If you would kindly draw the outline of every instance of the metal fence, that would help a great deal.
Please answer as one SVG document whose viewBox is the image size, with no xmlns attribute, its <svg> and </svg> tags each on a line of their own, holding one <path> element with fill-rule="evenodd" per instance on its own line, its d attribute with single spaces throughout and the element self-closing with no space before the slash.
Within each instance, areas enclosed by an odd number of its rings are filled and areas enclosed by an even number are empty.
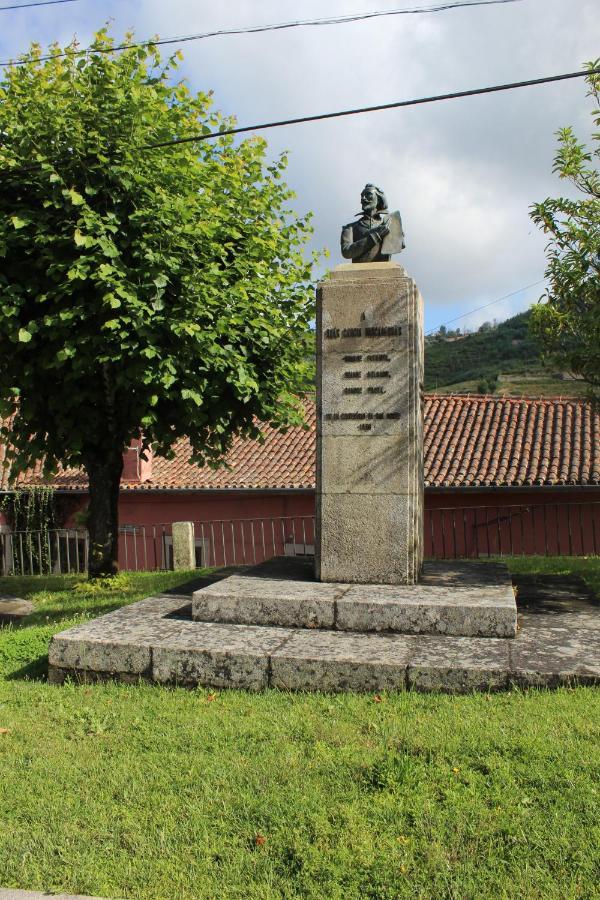
<svg viewBox="0 0 600 900">
<path fill-rule="evenodd" d="M 309 555 L 314 553 L 314 516 L 297 516 L 214 520 L 194 522 L 196 566 L 201 567 L 218 567 L 230 565 L 253 565 L 278 555 Z M 122 568 L 132 570 L 158 570 L 171 569 L 173 565 L 171 523 L 147 526 L 139 525 L 122 526 L 120 530 L 119 559 Z"/>
<path fill-rule="evenodd" d="M 444 559 L 536 554 L 550 556 L 565 555 L 584 556 L 600 554 L 600 502 L 535 504 L 426 509 L 424 517 L 424 548 L 426 557 Z M 314 554 L 315 522 L 313 515 L 200 521 L 194 522 L 196 567 L 257 564 L 274 556 L 301 556 Z M 89 548 L 87 531 L 80 529 L 57 529 L 47 532 L 0 532 L 0 575 L 39 575 L 86 572 Z M 153 525 L 122 525 L 119 530 L 119 565 L 124 570 L 138 571 L 167 570 L 173 568 L 172 525 L 166 523 Z"/>
<path fill-rule="evenodd" d="M 214 567 L 255 564 L 278 555 L 308 555 L 314 553 L 314 518 L 310 516 L 249 518 L 194 522 L 196 559 L 196 567 Z M 88 563 L 89 543 L 87 530 L 82 529 L 57 529 L 44 532 L 40 531 L 0 532 L 0 575 L 41 575 L 86 572 Z M 119 545 L 118 556 L 121 569 L 129 571 L 157 571 L 173 569 L 172 523 L 150 525 L 122 525 L 119 529 Z"/>
<path fill-rule="evenodd" d="M 479 558 L 514 555 L 575 556 L 592 556 L 600 554 L 600 502 L 581 502 L 553 504 L 517 504 L 511 505 L 429 509 L 425 511 L 424 534 L 425 557 L 442 559 L 455 558 Z"/>
<path fill-rule="evenodd" d="M 41 575 L 85 572 L 87 568 L 89 547 L 87 531 L 80 529 L 56 529 L 47 531 L 34 531 L 0 532 L 0 575 Z"/>
</svg>

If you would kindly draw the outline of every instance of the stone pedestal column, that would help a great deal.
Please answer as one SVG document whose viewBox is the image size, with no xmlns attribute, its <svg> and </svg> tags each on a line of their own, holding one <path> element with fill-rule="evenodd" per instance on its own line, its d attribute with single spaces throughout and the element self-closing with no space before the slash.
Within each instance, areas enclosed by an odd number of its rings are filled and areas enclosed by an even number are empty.
<svg viewBox="0 0 600 900">
<path fill-rule="evenodd" d="M 385 584 L 413 584 L 419 579 L 423 553 L 423 441 L 422 408 L 423 346 L 422 301 L 416 285 L 399 264 L 390 262 L 340 265 L 317 288 L 317 498 L 316 579 L 323 581 Z"/>
</svg>

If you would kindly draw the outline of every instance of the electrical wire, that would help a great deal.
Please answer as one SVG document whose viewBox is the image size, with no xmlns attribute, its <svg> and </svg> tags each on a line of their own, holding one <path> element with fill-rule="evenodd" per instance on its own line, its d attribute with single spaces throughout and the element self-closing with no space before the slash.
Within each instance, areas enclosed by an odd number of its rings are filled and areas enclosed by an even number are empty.
<svg viewBox="0 0 600 900">
<path fill-rule="evenodd" d="M 510 83 L 410 100 L 400 101 L 374 106 L 283 120 L 273 122 L 227 129 L 154 143 L 141 145 L 133 149 L 144 150 L 151 150 L 197 142 L 219 137 L 309 122 L 319 121 L 346 116 L 425 104 L 459 98 L 481 95 L 524 87 L 561 81 L 600 73 L 600 66 L 582 71 Z M 14 175 L 24 173 L 37 168 L 37 164 L 12 169 L 8 167 L 0 170 L 0 175 Z"/>
<path fill-rule="evenodd" d="M 441 323 L 434 328 L 426 332 L 425 337 L 437 333 L 440 328 L 465 318 L 473 314 L 489 307 L 504 300 L 517 295 L 528 289 L 543 283 L 545 279 L 541 279 L 537 281 L 522 287 L 485 304 L 469 311 L 454 318 Z"/>
<path fill-rule="evenodd" d="M 110 47 L 97 47 L 78 50 L 67 50 L 39 57 L 43 61 L 59 57 L 84 55 L 91 52 L 109 53 L 147 45 L 162 46 L 177 43 L 182 43 L 224 36 L 252 34 L 312 26 L 329 26 L 349 23 L 382 17 L 425 14 L 447 11 L 459 8 L 499 5 L 518 2 L 523 2 L 523 0 L 458 0 L 454 2 L 428 6 L 375 11 L 367 13 L 318 19 L 311 19 L 263 25 L 224 29 L 160 39 L 149 39 L 142 41 L 124 43 Z M 27 60 L 2 60 L 0 66 L 27 64 Z M 73 2 L 73 0 L 46 0 L 46 2 Z M 39 5 L 34 3 L 29 5 Z"/>
<path fill-rule="evenodd" d="M 54 5 L 61 3 L 74 2 L 78 2 L 78 0 L 36 0 L 36 2 L 30 2 L 16 5 L 4 6 L 0 6 L 0 11 L 9 10 L 15 10 L 32 7 L 36 7 Z"/>
<path fill-rule="evenodd" d="M 600 74 L 600 67 L 581 71 L 480 88 L 382 104 L 372 106 L 294 118 L 247 126 L 238 127 L 155 143 L 142 145 L 140 149 L 147 150 L 206 140 L 226 135 L 231 135 L 317 121 L 413 106 L 510 90 L 588 76 L 592 74 Z"/>
</svg>

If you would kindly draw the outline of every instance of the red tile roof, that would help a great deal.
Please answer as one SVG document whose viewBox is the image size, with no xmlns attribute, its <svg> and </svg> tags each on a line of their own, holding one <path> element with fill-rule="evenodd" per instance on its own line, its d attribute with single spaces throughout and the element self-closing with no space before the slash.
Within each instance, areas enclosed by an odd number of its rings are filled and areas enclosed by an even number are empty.
<svg viewBox="0 0 600 900">
<path fill-rule="evenodd" d="M 425 485 L 431 487 L 514 486 L 541 485 L 600 485 L 600 416 L 587 401 L 555 399 L 516 399 L 481 396 L 427 395 L 425 401 Z M 308 430 L 292 428 L 284 435 L 266 427 L 264 444 L 237 438 L 227 459 L 229 466 L 215 471 L 189 464 L 189 443 L 184 439 L 176 442 L 174 460 L 153 459 L 151 478 L 143 483 L 123 483 L 122 490 L 314 489 L 315 480 L 315 411 L 312 403 L 307 403 Z M 81 472 L 71 470 L 60 474 L 52 481 L 57 489 L 81 490 L 86 488 L 85 478 Z M 41 481 L 38 469 L 22 476 L 18 482 L 32 484 Z M 8 488 L 8 473 L 0 468 L 0 489 Z M 4 451 L 0 446 L 0 466 Z"/>
</svg>

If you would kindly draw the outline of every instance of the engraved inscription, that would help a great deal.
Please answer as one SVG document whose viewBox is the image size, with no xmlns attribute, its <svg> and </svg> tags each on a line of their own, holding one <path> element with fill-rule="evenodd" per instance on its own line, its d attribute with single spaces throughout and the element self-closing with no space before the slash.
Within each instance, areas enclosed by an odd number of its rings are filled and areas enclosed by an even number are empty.
<svg viewBox="0 0 600 900">
<path fill-rule="evenodd" d="M 402 335 L 402 326 L 370 326 L 363 329 L 360 327 L 356 327 L 340 329 L 334 327 L 325 329 L 323 332 L 325 339 L 330 339 L 358 337 L 390 337 Z"/>
<path fill-rule="evenodd" d="M 324 413 L 324 419 L 328 421 L 345 421 L 349 420 L 354 421 L 377 420 L 382 420 L 386 419 L 393 420 L 399 420 L 401 416 L 400 412 L 385 413 L 379 412 L 375 413 L 371 412 L 367 413 L 363 412 L 353 412 L 343 413 Z"/>
<path fill-rule="evenodd" d="M 357 431 L 368 432 L 374 431 L 372 422 L 383 421 L 398 421 L 401 417 L 400 412 L 371 412 L 352 410 L 347 411 L 353 397 L 359 398 L 364 394 L 368 398 L 374 398 L 368 404 L 377 406 L 376 396 L 381 398 L 381 404 L 389 407 L 391 398 L 385 396 L 390 389 L 381 383 L 392 378 L 392 364 L 396 365 L 395 353 L 388 351 L 378 352 L 345 352 L 340 358 L 349 368 L 342 369 L 341 376 L 346 385 L 338 383 L 338 396 L 339 410 L 334 412 L 323 412 L 323 420 L 330 422 L 354 422 Z M 358 327 L 333 327 L 324 329 L 323 334 L 326 340 L 396 337 L 402 335 L 402 327 L 398 325 L 365 325 Z M 365 378 L 371 383 L 362 388 L 356 383 Z M 388 368 L 372 368 L 373 364 L 388 364 Z M 360 366 L 364 362 L 371 365 Z"/>
<path fill-rule="evenodd" d="M 375 327 L 369 327 L 365 328 L 365 336 L 369 337 L 398 336 L 402 334 L 402 330 L 400 326 L 377 326 Z"/>
</svg>

